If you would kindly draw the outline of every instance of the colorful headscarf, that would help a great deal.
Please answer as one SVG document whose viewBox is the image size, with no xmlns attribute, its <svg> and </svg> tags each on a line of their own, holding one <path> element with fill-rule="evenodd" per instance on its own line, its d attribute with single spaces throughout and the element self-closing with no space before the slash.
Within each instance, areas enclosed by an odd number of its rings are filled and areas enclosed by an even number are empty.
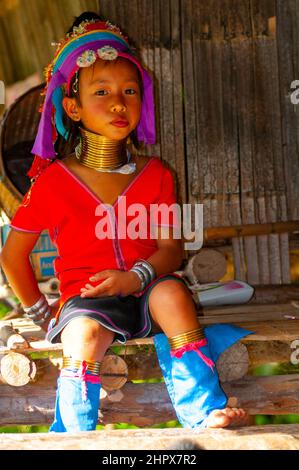
<svg viewBox="0 0 299 470">
<path fill-rule="evenodd" d="M 98 57 L 104 60 L 114 60 L 118 57 L 126 58 L 136 65 L 142 78 L 143 91 L 141 115 L 137 128 L 137 139 L 147 144 L 155 144 L 155 119 L 154 106 L 153 83 L 149 74 L 134 56 L 126 38 L 117 27 L 107 22 L 95 20 L 88 20 L 82 22 L 79 26 L 74 28 L 58 45 L 53 62 L 46 68 L 46 78 L 45 99 L 42 109 L 42 113 L 36 138 L 31 152 L 37 156 L 28 174 L 30 177 L 34 177 L 56 157 L 54 145 L 58 132 L 65 140 L 69 136 L 63 124 L 63 108 L 62 104 L 63 94 L 63 85 L 69 93 L 71 80 L 80 68 L 92 65 Z"/>
</svg>

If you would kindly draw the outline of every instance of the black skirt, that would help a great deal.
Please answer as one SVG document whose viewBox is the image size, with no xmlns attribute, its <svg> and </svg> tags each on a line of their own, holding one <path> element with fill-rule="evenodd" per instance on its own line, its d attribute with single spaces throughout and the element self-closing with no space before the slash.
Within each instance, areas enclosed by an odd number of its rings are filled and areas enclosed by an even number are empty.
<svg viewBox="0 0 299 470">
<path fill-rule="evenodd" d="M 82 298 L 78 295 L 73 297 L 66 301 L 61 310 L 58 321 L 55 324 L 55 319 L 51 320 L 47 334 L 47 340 L 52 343 L 57 343 L 61 341 L 60 335 L 64 327 L 74 318 L 90 318 L 95 320 L 107 329 L 116 333 L 114 339 L 123 345 L 129 339 L 136 337 L 142 338 L 149 335 L 152 328 L 149 309 L 149 295 L 153 287 L 159 283 L 170 279 L 185 283 L 183 279 L 175 275 L 167 274 L 168 275 L 158 277 L 139 298 L 131 295 L 123 297 L 121 296 L 109 296 L 93 298 Z"/>
</svg>

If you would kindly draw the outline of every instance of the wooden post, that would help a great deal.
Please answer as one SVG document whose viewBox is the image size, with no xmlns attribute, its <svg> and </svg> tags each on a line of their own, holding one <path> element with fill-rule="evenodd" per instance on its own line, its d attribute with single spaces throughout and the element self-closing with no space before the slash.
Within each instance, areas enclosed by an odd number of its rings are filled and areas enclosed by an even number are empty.
<svg viewBox="0 0 299 470">
<path fill-rule="evenodd" d="M 101 366 L 101 375 L 102 387 L 107 391 L 112 391 L 117 390 L 123 387 L 127 381 L 128 377 L 128 367 L 126 363 L 123 359 L 116 355 L 106 355 L 103 359 Z"/>
<path fill-rule="evenodd" d="M 0 340 L 3 345 L 7 345 L 8 348 L 13 349 L 22 349 L 30 347 L 28 342 L 22 335 L 17 332 L 19 331 L 15 329 L 10 325 L 5 325 L 0 328 Z"/>
<path fill-rule="evenodd" d="M 191 283 L 206 283 L 218 281 L 226 274 L 227 266 L 226 259 L 224 255 L 220 252 L 214 249 L 207 248 L 203 248 L 196 254 L 190 258 L 184 272 L 186 276 L 187 276 Z"/>
<path fill-rule="evenodd" d="M 23 386 L 27 384 L 36 377 L 37 369 L 35 363 L 23 354 L 13 352 L 9 353 L 2 357 L 0 365 L 1 375 L 3 380 L 9 385 L 18 387 Z"/>
</svg>

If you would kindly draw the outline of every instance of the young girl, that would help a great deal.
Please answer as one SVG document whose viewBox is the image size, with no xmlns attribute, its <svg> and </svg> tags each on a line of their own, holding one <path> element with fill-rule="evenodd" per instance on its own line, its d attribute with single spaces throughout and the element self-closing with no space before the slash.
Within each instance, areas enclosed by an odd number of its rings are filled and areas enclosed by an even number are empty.
<svg viewBox="0 0 299 470">
<path fill-rule="evenodd" d="M 172 236 L 177 220 L 173 215 L 165 225 L 158 216 L 156 227 L 148 226 L 151 204 L 163 204 L 168 207 L 175 202 L 174 185 L 171 173 L 156 156 L 149 158 L 131 153 L 132 146 L 128 140 L 155 143 L 154 105 L 152 79 L 133 54 L 128 42 L 119 29 L 94 14 L 85 13 L 76 20 L 71 30 L 59 44 L 53 61 L 47 69 L 45 99 L 33 152 L 36 156 L 29 174 L 33 183 L 11 223 L 11 231 L 1 254 L 2 266 L 15 293 L 21 301 L 27 316 L 48 331 L 47 337 L 50 342 L 63 342 L 63 366 L 58 384 L 54 422 L 49 430 L 56 432 L 90 430 L 95 429 L 98 417 L 100 385 L 100 363 L 112 342 L 116 340 L 122 343 L 131 338 L 148 336 L 153 322 L 164 332 L 153 338 L 166 385 L 179 420 L 186 427 L 221 427 L 243 423 L 246 413 L 241 409 L 225 407 L 227 400 L 220 386 L 214 364 L 221 352 L 249 332 L 227 325 L 215 325 L 204 330 L 200 326 L 192 296 L 183 280 L 174 273 L 182 264 L 182 243 Z M 55 272 L 60 281 L 60 309 L 50 307 L 39 289 L 28 257 L 41 232 L 48 229 L 59 255 L 55 261 Z M 135 204 L 147 208 L 142 224 L 147 236 L 131 236 Z M 56 156 L 54 145 L 59 133 L 70 146 L 77 144 L 74 154 Z M 119 228 L 128 229 L 124 238 L 119 235 Z M 124 217 L 123 206 L 124 197 L 128 209 Z M 156 228 L 156 239 L 150 235 Z"/>
</svg>

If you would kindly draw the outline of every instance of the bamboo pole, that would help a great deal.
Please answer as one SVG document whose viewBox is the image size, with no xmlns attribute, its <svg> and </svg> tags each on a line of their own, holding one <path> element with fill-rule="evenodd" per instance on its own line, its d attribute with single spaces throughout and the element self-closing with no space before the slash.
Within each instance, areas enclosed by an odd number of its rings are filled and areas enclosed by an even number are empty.
<svg viewBox="0 0 299 470">
<path fill-rule="evenodd" d="M 291 233 L 299 231 L 299 219 L 294 221 L 280 222 L 273 223 L 240 225 L 228 227 L 215 227 L 204 229 L 203 233 L 203 237 L 204 241 L 208 241 L 213 240 L 229 238 L 251 236 L 274 234 L 283 233 Z"/>
</svg>

